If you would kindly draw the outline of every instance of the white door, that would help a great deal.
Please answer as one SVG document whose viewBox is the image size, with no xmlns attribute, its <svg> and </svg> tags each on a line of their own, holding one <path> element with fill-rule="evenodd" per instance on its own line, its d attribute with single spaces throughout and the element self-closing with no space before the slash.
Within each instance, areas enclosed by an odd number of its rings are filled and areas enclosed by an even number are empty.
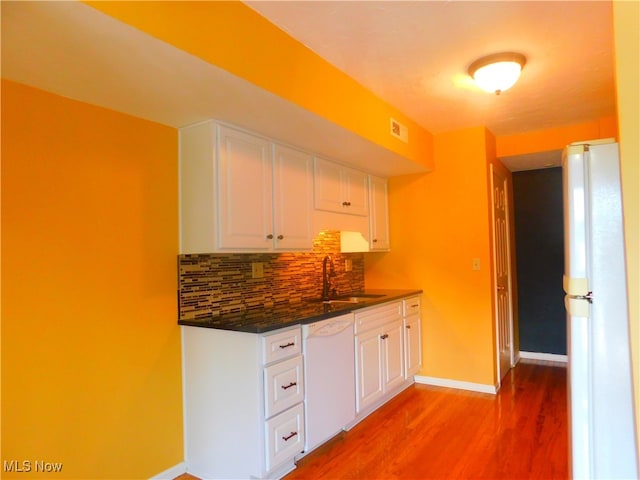
<svg viewBox="0 0 640 480">
<path fill-rule="evenodd" d="M 358 413 L 384 395 L 381 367 L 382 363 L 382 348 L 380 336 L 382 334 L 380 330 L 375 329 L 363 333 L 359 333 L 355 338 L 356 358 L 356 410 Z"/>
<path fill-rule="evenodd" d="M 494 279 L 496 314 L 496 321 L 498 376 L 500 382 L 513 364 L 513 337 L 512 302 L 510 288 L 510 254 L 507 191 L 507 181 L 504 175 L 491 164 L 492 201 L 493 205 L 493 239 L 494 261 Z"/>
<path fill-rule="evenodd" d="M 282 250 L 290 249 L 303 250 L 312 250 L 313 236 L 311 227 L 313 206 L 313 157 L 304 152 L 280 145 L 275 145 L 273 163 L 273 200 L 275 249 Z"/>
<path fill-rule="evenodd" d="M 273 246 L 273 240 L 268 238 L 273 229 L 272 212 L 272 168 L 268 140 L 226 127 L 219 128 L 218 188 L 219 211 L 218 244 L 220 249 L 239 249 L 268 250 Z"/>
<path fill-rule="evenodd" d="M 369 177 L 366 173 L 356 170 L 348 168 L 343 168 L 342 173 L 343 198 L 347 201 L 348 205 L 344 212 L 355 215 L 367 216 L 369 213 Z"/>
<path fill-rule="evenodd" d="M 388 215 L 388 198 L 387 179 L 369 176 L 370 212 L 370 246 L 371 250 L 389 250 Z"/>
<path fill-rule="evenodd" d="M 638 478 L 638 460 L 634 424 L 633 387 L 625 274 L 625 249 L 623 231 L 623 218 L 618 151 L 617 144 L 604 141 L 590 146 L 572 145 L 567 148 L 563 157 L 563 175 L 565 212 L 565 276 L 563 280 L 566 297 L 569 345 L 568 383 L 569 387 L 571 472 L 572 478 L 615 479 Z"/>
<path fill-rule="evenodd" d="M 421 328 L 420 319 L 420 315 L 412 315 L 404 318 L 405 332 L 405 342 L 404 346 L 405 350 L 405 379 L 408 379 L 419 372 L 421 365 L 421 337 L 420 332 Z"/>
<path fill-rule="evenodd" d="M 315 208 L 321 210 L 343 213 L 344 208 L 343 203 L 344 201 L 343 196 L 341 175 L 342 167 L 338 164 L 319 158 L 315 158 L 315 173 L 314 177 L 315 185 Z"/>
<path fill-rule="evenodd" d="M 383 379 L 385 392 L 390 391 L 399 386 L 404 382 L 404 352 L 403 345 L 404 341 L 403 332 L 403 323 L 399 320 L 384 326 L 384 332 L 381 337 L 383 341 Z"/>
</svg>

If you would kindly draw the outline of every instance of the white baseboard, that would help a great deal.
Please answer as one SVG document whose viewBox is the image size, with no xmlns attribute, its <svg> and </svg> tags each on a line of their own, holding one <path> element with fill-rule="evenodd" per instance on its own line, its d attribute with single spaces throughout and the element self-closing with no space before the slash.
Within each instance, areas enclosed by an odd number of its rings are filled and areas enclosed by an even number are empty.
<svg viewBox="0 0 640 480">
<path fill-rule="evenodd" d="M 566 363 L 568 362 L 568 355 L 553 354 L 547 353 L 533 352 L 519 351 L 520 359 L 526 359 L 541 360 L 557 362 Z"/>
<path fill-rule="evenodd" d="M 496 394 L 498 389 L 493 385 L 475 383 L 434 377 L 415 375 L 415 383 L 451 388 L 472 391 L 483 393 Z"/>
<path fill-rule="evenodd" d="M 149 480 L 172 480 L 177 477 L 185 473 L 186 473 L 186 466 L 185 462 L 181 462 L 181 463 L 170 468 L 150 478 Z"/>
</svg>

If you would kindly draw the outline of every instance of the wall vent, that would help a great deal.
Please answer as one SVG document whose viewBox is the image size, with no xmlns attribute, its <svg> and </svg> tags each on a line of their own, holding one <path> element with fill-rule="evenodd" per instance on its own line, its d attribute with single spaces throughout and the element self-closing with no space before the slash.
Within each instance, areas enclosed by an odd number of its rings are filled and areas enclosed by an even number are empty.
<svg viewBox="0 0 640 480">
<path fill-rule="evenodd" d="M 390 131 L 391 135 L 397 138 L 405 143 L 408 143 L 408 128 L 396 120 L 390 117 Z"/>
</svg>

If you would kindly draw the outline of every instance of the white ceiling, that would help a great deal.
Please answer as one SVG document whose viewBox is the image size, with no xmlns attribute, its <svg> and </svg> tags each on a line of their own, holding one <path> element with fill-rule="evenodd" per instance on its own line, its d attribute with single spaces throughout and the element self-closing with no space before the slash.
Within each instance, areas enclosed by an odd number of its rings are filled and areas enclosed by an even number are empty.
<svg viewBox="0 0 640 480">
<path fill-rule="evenodd" d="M 484 125 L 498 136 L 581 123 L 616 114 L 615 95 L 612 16 L 612 4 L 607 1 L 452 1 L 245 1 L 247 5 L 431 132 L 436 133 Z M 521 79 L 512 89 L 498 96 L 486 94 L 474 85 L 467 73 L 468 66 L 477 58 L 502 51 L 514 51 L 526 55 L 527 61 Z M 544 168 L 561 165 L 561 151 L 554 151 L 501 159 L 512 170 Z"/>
<path fill-rule="evenodd" d="M 584 122 L 615 113 L 613 40 L 611 3 L 603 1 L 315 1 L 249 1 L 245 3 L 315 52 L 433 133 L 485 125 L 497 136 Z M 485 93 L 472 84 L 466 68 L 477 58 L 502 51 L 515 51 L 526 55 L 527 61 L 521 79 L 512 89 L 498 96 Z"/>
<path fill-rule="evenodd" d="M 357 1 L 245 2 L 252 8 L 433 133 L 485 124 L 496 136 L 590 121 L 615 113 L 612 18 L 610 1 L 582 2 L 472 2 L 451 0 L 407 2 Z M 418 172 L 422 168 L 399 156 L 197 58 L 126 25 L 79 2 L 2 2 L 2 77 L 62 95 L 176 127 L 217 117 L 355 165 L 379 157 L 373 172 L 384 176 Z M 528 59 L 521 79 L 513 88 L 499 96 L 486 94 L 470 84 L 465 68 L 478 57 L 503 50 L 521 51 Z M 554 152 L 546 152 L 537 163 L 544 167 Z M 519 169 L 518 159 L 513 159 L 512 169 Z M 530 157 L 526 168 L 537 165 Z M 273 122 L 274 112 L 281 121 Z"/>
</svg>

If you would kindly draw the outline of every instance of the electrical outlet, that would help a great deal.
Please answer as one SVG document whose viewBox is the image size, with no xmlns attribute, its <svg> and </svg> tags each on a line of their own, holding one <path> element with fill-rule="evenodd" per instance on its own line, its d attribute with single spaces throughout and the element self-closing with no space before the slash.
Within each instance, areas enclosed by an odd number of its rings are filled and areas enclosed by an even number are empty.
<svg viewBox="0 0 640 480">
<path fill-rule="evenodd" d="M 478 258 L 473 258 L 472 261 L 472 270 L 477 271 L 481 270 L 480 269 L 480 259 Z"/>
<path fill-rule="evenodd" d="M 252 278 L 263 278 L 264 276 L 264 264 L 261 262 L 254 262 L 251 264 L 252 268 Z"/>
<path fill-rule="evenodd" d="M 345 272 L 348 272 L 352 271 L 352 259 L 345 259 Z"/>
</svg>

